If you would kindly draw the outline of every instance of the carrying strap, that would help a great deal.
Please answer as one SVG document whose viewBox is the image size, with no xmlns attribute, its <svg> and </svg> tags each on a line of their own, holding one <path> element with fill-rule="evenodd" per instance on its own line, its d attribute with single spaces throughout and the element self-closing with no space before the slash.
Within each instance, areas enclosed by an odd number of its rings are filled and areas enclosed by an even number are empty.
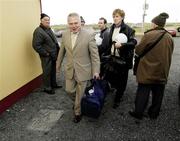
<svg viewBox="0 0 180 141">
<path fill-rule="evenodd" d="M 115 48 L 115 43 L 113 43 L 113 49 L 114 47 L 113 52 L 113 56 L 116 56 L 116 49 L 118 51 L 116 47 Z M 119 54 L 119 52 L 117 53 Z M 121 55 L 119 55 L 119 56 L 120 56 Z"/>
<path fill-rule="evenodd" d="M 51 30 L 51 29 L 48 31 L 47 31 L 43 28 L 40 26 L 45 33 L 52 39 L 54 43 L 58 43 L 57 42 L 54 36 L 52 35 L 54 34 Z M 50 32 L 51 32 L 51 33 L 50 34 Z"/>
<path fill-rule="evenodd" d="M 155 42 L 146 49 L 145 49 L 143 53 L 138 56 L 140 58 L 141 58 L 146 54 L 154 47 L 155 47 L 158 42 L 160 41 L 167 31 L 165 31 Z"/>
</svg>

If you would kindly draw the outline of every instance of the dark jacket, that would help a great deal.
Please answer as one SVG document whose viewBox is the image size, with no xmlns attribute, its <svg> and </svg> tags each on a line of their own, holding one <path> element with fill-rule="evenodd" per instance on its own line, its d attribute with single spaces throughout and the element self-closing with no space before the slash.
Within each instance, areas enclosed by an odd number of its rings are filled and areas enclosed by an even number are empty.
<svg viewBox="0 0 180 141">
<path fill-rule="evenodd" d="M 134 38 L 135 36 L 135 30 L 134 30 L 123 22 L 122 23 L 120 26 L 121 28 L 120 27 L 120 32 L 118 33 L 123 33 L 127 36 L 128 40 L 127 43 L 123 43 L 121 48 L 118 49 L 119 51 L 120 56 L 125 60 L 127 65 L 126 65 L 128 69 L 132 69 L 133 63 L 134 50 L 135 46 L 137 43 L 136 39 Z M 111 48 L 113 43 L 112 42 L 112 37 L 115 26 L 115 24 L 113 24 L 110 28 L 109 42 L 108 47 L 107 53 L 110 54 L 111 54 Z"/>
<path fill-rule="evenodd" d="M 147 84 L 166 84 L 167 82 L 169 71 L 171 63 L 172 55 L 174 47 L 174 43 L 172 38 L 170 34 L 167 32 L 157 44 L 146 54 L 140 60 L 137 70 L 136 78 L 138 83 Z M 164 29 L 160 29 L 156 28 L 157 29 L 149 30 L 149 31 L 145 33 L 140 42 L 135 48 L 135 52 L 138 56 L 139 55 L 145 50 L 148 45 L 153 43 L 154 42 L 161 36 L 164 31 Z"/>
<path fill-rule="evenodd" d="M 102 39 L 102 44 L 98 46 L 98 49 L 100 57 L 101 57 L 101 55 L 107 50 L 106 46 L 107 48 L 107 44 L 109 44 L 109 29 L 107 28 L 103 29 L 105 30 L 100 31 L 100 36 Z"/>
<path fill-rule="evenodd" d="M 49 56 L 52 57 L 53 60 L 56 60 L 57 58 L 57 51 L 59 47 L 58 43 L 51 29 L 49 27 L 48 29 L 43 27 L 40 24 L 40 26 L 36 28 L 33 34 L 33 39 L 32 43 L 33 47 L 36 51 L 37 52 L 38 52 L 41 57 L 45 57 Z"/>
</svg>

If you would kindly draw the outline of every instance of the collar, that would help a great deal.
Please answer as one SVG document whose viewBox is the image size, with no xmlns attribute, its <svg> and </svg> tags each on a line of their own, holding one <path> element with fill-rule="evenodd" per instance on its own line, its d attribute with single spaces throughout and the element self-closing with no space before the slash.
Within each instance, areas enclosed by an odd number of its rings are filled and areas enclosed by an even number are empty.
<svg viewBox="0 0 180 141">
<path fill-rule="evenodd" d="M 122 21 L 121 24 L 116 26 L 117 25 L 113 24 L 113 28 L 120 28 L 118 27 L 123 28 L 125 27 L 124 21 Z"/>
<path fill-rule="evenodd" d="M 101 30 L 101 34 L 102 33 L 106 30 L 107 30 L 107 27 L 104 28 L 106 29 Z"/>
<path fill-rule="evenodd" d="M 120 28 L 122 23 L 117 25 L 114 24 L 114 28 Z"/>
<path fill-rule="evenodd" d="M 144 32 L 144 34 L 150 32 L 150 31 L 159 30 L 163 30 L 167 31 L 162 27 L 155 27 L 157 28 L 150 29 Z"/>
<path fill-rule="evenodd" d="M 50 29 L 50 27 L 48 28 L 44 26 L 44 25 L 40 23 L 39 27 L 40 27 L 45 30 Z"/>
<path fill-rule="evenodd" d="M 78 35 L 79 33 L 80 32 L 75 32 L 77 33 L 70 32 L 72 36 L 73 35 Z"/>
</svg>

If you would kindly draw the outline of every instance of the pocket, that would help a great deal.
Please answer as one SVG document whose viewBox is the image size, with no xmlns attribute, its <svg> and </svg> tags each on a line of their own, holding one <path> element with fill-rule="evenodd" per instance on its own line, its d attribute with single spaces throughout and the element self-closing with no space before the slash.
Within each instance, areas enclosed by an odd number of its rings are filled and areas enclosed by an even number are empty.
<svg viewBox="0 0 180 141">
<path fill-rule="evenodd" d="M 83 67 L 87 67 L 91 65 L 91 63 L 87 63 L 89 64 L 79 64 Z"/>
</svg>

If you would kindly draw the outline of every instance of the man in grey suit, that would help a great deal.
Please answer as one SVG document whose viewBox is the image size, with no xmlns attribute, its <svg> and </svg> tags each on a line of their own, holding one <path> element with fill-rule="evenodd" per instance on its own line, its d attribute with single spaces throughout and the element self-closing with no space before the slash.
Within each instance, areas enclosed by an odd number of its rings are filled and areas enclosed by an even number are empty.
<svg viewBox="0 0 180 141">
<path fill-rule="evenodd" d="M 88 80 L 92 79 L 94 77 L 97 79 L 99 79 L 100 66 L 100 62 L 99 58 L 98 49 L 95 42 L 94 35 L 83 28 L 81 28 L 81 23 L 80 16 L 76 13 L 70 13 L 67 18 L 68 25 L 69 29 L 64 32 L 62 36 L 61 48 L 59 52 L 56 64 L 57 65 L 57 69 L 59 72 L 64 56 L 66 55 L 65 73 L 66 85 L 66 89 L 67 93 L 76 94 L 75 98 L 74 109 L 74 122 L 76 123 L 80 121 L 81 119 L 81 108 L 80 103 L 86 87 L 87 85 Z"/>
</svg>

